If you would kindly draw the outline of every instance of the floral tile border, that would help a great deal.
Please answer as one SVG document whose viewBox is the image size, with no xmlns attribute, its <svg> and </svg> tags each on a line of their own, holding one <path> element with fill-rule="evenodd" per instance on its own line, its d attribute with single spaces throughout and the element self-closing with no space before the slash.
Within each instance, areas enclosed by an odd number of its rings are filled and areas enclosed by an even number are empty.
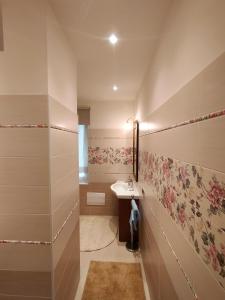
<svg viewBox="0 0 225 300">
<path fill-rule="evenodd" d="M 140 182 L 151 186 L 158 199 L 172 219 L 180 229 L 186 239 L 190 242 L 192 246 L 213 274 L 216 279 L 223 288 L 225 288 L 225 174 L 169 158 L 145 151 L 140 151 L 139 156 L 139 170 Z"/>
<path fill-rule="evenodd" d="M 89 147 L 88 150 L 88 160 L 89 164 L 98 165 L 109 164 L 113 165 L 117 164 L 126 165 L 132 165 L 133 163 L 133 152 L 132 147 L 122 147 L 118 148 L 108 147 L 104 147 L 104 148 L 96 146 L 97 147 Z"/>
<path fill-rule="evenodd" d="M 50 125 L 50 126 L 46 124 L 4 124 L 0 124 L 0 129 L 29 129 L 38 128 L 36 129 L 45 128 L 50 128 L 55 129 L 72 133 L 74 133 L 78 134 L 78 131 L 71 129 L 66 128 L 61 126 L 55 125 Z"/>
</svg>

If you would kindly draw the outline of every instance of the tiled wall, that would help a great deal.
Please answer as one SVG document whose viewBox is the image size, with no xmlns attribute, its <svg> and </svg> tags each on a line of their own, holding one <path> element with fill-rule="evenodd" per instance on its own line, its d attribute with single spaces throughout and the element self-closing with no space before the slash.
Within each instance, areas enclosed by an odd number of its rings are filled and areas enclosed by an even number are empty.
<svg viewBox="0 0 225 300">
<path fill-rule="evenodd" d="M 0 299 L 34 299 L 34 295 L 38 299 L 42 297 L 51 298 L 51 218 L 49 190 L 48 119 L 48 101 L 47 96 L 28 96 L 24 95 L 18 96 L 0 96 L 0 139 L 1 143 L 0 150 L 0 205 L 1 209 L 0 216 Z M 38 126 L 43 124 L 43 128 Z M 46 242 L 41 245 L 40 242 Z"/>
<path fill-rule="evenodd" d="M 48 1 L 23 0 L 19 1 L 8 1 L 1 1 L 2 8 L 4 35 L 4 49 L 0 57 L 0 176 L 0 299 L 34 300 L 43 299 L 73 299 L 79 278 L 79 219 L 78 186 L 77 139 L 76 92 L 76 66 L 75 57 L 54 14 Z M 54 96 L 58 101 L 55 100 L 48 95 Z"/>
<path fill-rule="evenodd" d="M 148 118 L 140 127 L 149 130 L 142 130 L 140 138 L 140 186 L 143 190 L 143 198 L 141 206 L 143 216 L 142 233 L 142 253 L 146 272 L 153 299 L 200 299 L 209 300 L 214 299 L 221 300 L 225 298 L 225 204 L 225 162 L 224 158 L 225 146 L 224 138 L 225 124 L 225 54 L 223 54 L 201 72 Z"/>
<path fill-rule="evenodd" d="M 2 51 L 4 47 L 4 43 L 3 32 L 3 26 L 2 19 L 1 4 L 0 7 L 0 51 Z"/>
<path fill-rule="evenodd" d="M 128 177 L 126 176 L 132 173 L 132 161 L 133 157 L 132 148 L 132 131 L 127 132 L 121 129 L 116 129 L 112 130 L 108 129 L 89 129 L 88 134 L 88 143 L 89 147 L 88 156 L 89 161 L 88 164 L 88 170 L 89 178 L 90 182 L 112 182 L 117 179 L 123 179 Z"/>
<path fill-rule="evenodd" d="M 110 189 L 111 183 L 107 183 L 95 182 L 94 183 L 82 184 L 80 186 L 80 211 L 81 215 L 118 215 L 118 200 L 115 195 Z M 93 205 L 87 205 L 87 192 L 105 193 L 105 205 L 91 206 Z"/>
<path fill-rule="evenodd" d="M 56 300 L 66 299 L 73 300 L 75 295 L 76 288 L 79 281 L 79 272 L 80 268 L 79 255 L 79 192 L 78 169 L 78 161 L 77 144 L 78 140 L 77 125 L 77 115 L 69 110 L 49 96 L 50 118 L 50 143 L 51 197 L 52 221 L 52 238 L 54 242 L 52 246 L 53 262 L 53 293 Z M 59 124 L 64 124 L 63 129 Z"/>
<path fill-rule="evenodd" d="M 133 166 L 132 162 L 133 158 L 132 147 L 132 135 L 131 131 L 126 131 L 123 129 L 88 129 L 88 143 L 89 147 L 88 152 L 88 185 L 83 185 L 80 187 L 81 209 L 81 214 L 92 214 L 115 215 L 119 214 L 117 208 L 118 204 L 116 198 L 110 189 L 110 185 L 117 180 L 127 180 L 129 175 L 131 175 Z M 91 192 L 104 192 L 106 195 L 106 204 L 103 206 L 87 206 L 86 204 L 87 192 Z"/>
<path fill-rule="evenodd" d="M 47 96 L 15 96 L 0 96 L 0 138 L 1 142 L 0 153 L 0 204 L 1 208 L 0 217 L 0 299 L 73 299 L 79 279 L 79 205 L 77 166 L 77 116 L 56 101 Z M 65 127 L 59 126 L 63 123 Z"/>
</svg>

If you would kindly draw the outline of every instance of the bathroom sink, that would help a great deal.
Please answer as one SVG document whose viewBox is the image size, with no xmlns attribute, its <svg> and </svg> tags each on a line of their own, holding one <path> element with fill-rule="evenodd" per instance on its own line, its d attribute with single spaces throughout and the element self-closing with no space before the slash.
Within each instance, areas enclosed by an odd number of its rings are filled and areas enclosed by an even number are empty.
<svg viewBox="0 0 225 300">
<path fill-rule="evenodd" d="M 116 181 L 115 183 L 111 185 L 111 190 L 116 194 L 117 198 L 122 199 L 130 199 L 133 195 L 135 199 L 139 199 L 140 197 L 140 195 L 134 183 L 133 188 L 133 189 L 128 188 L 128 183 L 124 181 Z"/>
</svg>

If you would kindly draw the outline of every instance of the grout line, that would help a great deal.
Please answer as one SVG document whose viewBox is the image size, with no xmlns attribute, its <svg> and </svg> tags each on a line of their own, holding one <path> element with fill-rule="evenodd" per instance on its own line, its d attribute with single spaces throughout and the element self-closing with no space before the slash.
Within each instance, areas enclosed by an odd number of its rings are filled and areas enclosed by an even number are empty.
<svg viewBox="0 0 225 300">
<path fill-rule="evenodd" d="M 203 116 L 192 119 L 185 121 L 172 125 L 169 126 L 158 130 L 147 132 L 141 135 L 140 136 L 140 137 L 144 136 L 161 132 L 183 126 L 192 124 L 211 119 L 223 116 L 225 116 L 225 109 L 223 109 L 223 110 L 207 114 L 208 115 L 203 115 Z"/>
</svg>

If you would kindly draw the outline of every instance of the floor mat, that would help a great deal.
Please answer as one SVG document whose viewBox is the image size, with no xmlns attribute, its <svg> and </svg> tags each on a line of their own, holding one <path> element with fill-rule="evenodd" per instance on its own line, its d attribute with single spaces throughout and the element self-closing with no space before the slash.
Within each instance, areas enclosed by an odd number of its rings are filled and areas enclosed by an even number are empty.
<svg viewBox="0 0 225 300">
<path fill-rule="evenodd" d="M 129 263 L 109 262 L 105 262 L 91 261 L 83 293 L 82 300 L 145 300 L 145 296 L 142 277 L 141 270 L 141 265 L 138 263 Z"/>
</svg>

